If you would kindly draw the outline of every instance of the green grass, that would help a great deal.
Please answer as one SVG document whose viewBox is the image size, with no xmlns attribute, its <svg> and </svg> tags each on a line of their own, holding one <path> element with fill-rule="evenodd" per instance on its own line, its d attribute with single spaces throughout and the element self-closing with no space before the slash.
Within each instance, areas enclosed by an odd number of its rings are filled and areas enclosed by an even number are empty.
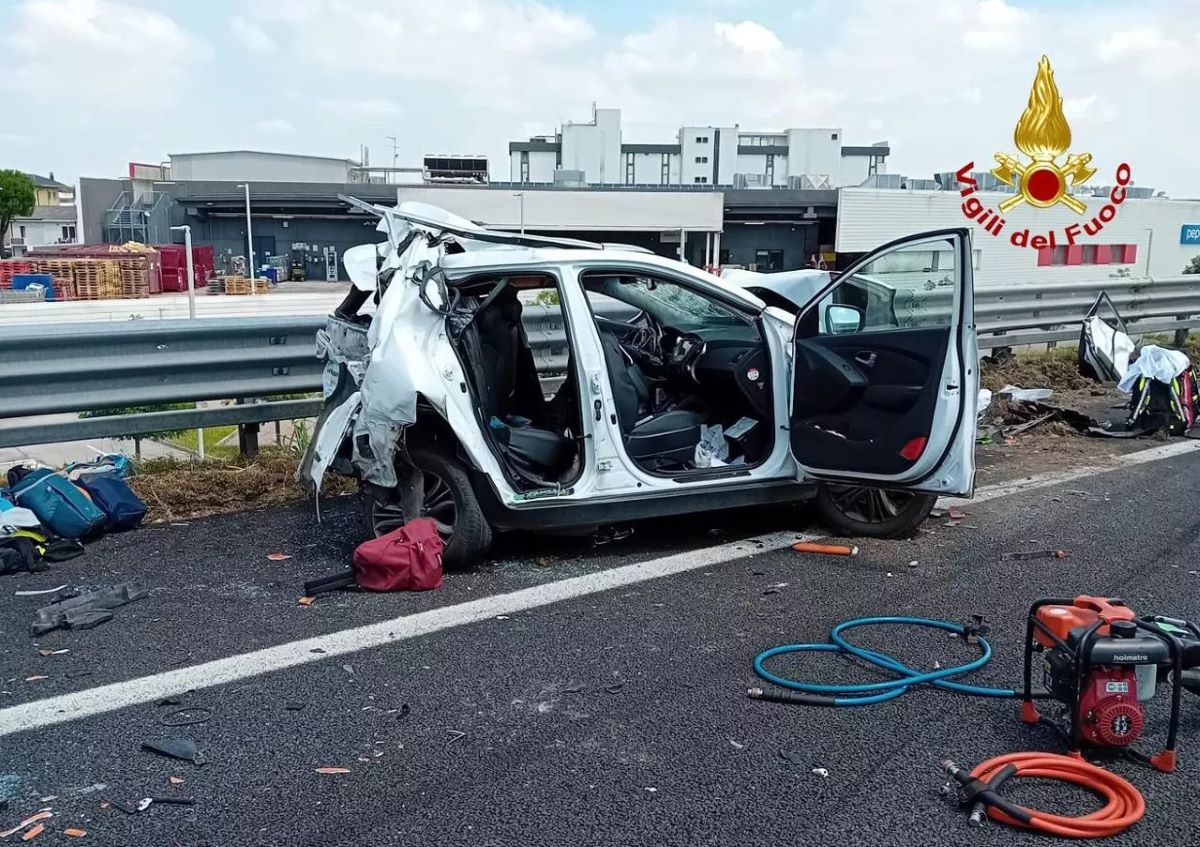
<svg viewBox="0 0 1200 847">
<path fill-rule="evenodd" d="M 206 456 L 216 458 L 232 458 L 238 455 L 237 445 L 223 446 L 218 443 L 236 431 L 236 426 L 207 427 L 204 431 L 204 440 L 206 452 Z M 199 451 L 198 430 L 193 429 L 184 431 L 175 437 L 168 439 L 168 443 L 181 447 L 194 453 Z"/>
</svg>

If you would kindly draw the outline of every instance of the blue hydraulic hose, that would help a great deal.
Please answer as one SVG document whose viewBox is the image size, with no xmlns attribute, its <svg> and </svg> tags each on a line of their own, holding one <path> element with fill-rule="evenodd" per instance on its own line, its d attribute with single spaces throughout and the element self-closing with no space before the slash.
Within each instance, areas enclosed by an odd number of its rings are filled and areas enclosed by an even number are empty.
<svg viewBox="0 0 1200 847">
<path fill-rule="evenodd" d="M 968 629 L 963 625 L 941 620 L 902 616 L 880 616 L 854 619 L 840 623 L 833 628 L 827 642 L 780 645 L 760 653 L 754 660 L 754 670 L 759 677 L 781 688 L 802 693 L 798 695 L 770 695 L 753 688 L 750 696 L 805 704 L 844 707 L 870 705 L 887 701 L 903 695 L 910 687 L 925 684 L 966 695 L 997 698 L 1014 698 L 1018 696 L 1016 690 L 985 687 L 951 681 L 951 677 L 965 675 L 983 668 L 991 659 L 992 649 L 985 638 L 976 635 L 980 657 L 964 664 L 927 672 L 909 667 L 891 656 L 852 644 L 843 637 L 843 633 L 856 627 L 882 625 L 912 625 L 942 630 L 966 637 Z M 765 663 L 773 657 L 796 652 L 823 652 L 849 655 L 897 675 L 897 679 L 857 684 L 827 684 L 801 681 L 782 676 L 766 669 Z"/>
</svg>

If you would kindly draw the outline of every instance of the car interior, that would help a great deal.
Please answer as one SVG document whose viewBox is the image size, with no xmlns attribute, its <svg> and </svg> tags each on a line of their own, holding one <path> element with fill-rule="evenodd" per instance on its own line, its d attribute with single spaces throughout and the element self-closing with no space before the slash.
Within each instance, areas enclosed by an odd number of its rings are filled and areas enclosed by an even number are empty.
<svg viewBox="0 0 1200 847">
<path fill-rule="evenodd" d="M 598 330 L 612 386 L 616 421 L 628 454 L 644 471 L 673 476 L 728 466 L 755 466 L 767 457 L 773 445 L 773 415 L 771 359 L 756 320 L 672 280 L 635 273 L 606 272 L 586 272 L 582 278 Z"/>
<path fill-rule="evenodd" d="M 565 346 L 564 379 L 542 379 L 521 318 L 526 307 L 535 302 L 560 308 L 556 279 L 541 275 L 488 276 L 455 283 L 448 321 L 451 337 L 468 377 L 484 431 L 515 484 L 521 490 L 569 485 L 579 477 L 582 465 L 580 406 L 569 337 Z"/>
</svg>

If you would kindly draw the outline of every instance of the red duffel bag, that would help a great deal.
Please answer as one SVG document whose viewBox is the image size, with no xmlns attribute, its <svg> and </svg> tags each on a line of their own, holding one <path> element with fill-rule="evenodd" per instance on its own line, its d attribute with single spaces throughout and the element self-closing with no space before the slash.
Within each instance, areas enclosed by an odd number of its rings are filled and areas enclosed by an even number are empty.
<svg viewBox="0 0 1200 847">
<path fill-rule="evenodd" d="M 403 591 L 425 591 L 440 588 L 443 580 L 442 557 L 444 544 L 437 532 L 435 522 L 429 518 L 417 518 L 382 536 L 362 543 L 354 550 L 353 561 L 356 583 L 364 589 L 380 592 Z"/>
</svg>

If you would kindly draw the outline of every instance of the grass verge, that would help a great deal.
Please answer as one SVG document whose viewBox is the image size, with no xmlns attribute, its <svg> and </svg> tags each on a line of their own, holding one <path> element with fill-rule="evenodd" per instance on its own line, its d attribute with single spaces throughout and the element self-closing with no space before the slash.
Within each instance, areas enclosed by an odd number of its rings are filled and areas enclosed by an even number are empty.
<svg viewBox="0 0 1200 847">
<path fill-rule="evenodd" d="M 130 485 L 149 508 L 148 521 L 171 521 L 278 506 L 303 501 L 307 494 L 294 478 L 299 459 L 290 451 L 264 449 L 258 456 L 248 459 L 237 457 L 228 460 L 214 459 L 204 462 L 185 462 L 167 458 L 146 460 L 138 464 L 138 474 L 130 480 Z M 323 496 L 334 496 L 355 492 L 355 481 L 329 474 L 324 483 Z"/>
</svg>

